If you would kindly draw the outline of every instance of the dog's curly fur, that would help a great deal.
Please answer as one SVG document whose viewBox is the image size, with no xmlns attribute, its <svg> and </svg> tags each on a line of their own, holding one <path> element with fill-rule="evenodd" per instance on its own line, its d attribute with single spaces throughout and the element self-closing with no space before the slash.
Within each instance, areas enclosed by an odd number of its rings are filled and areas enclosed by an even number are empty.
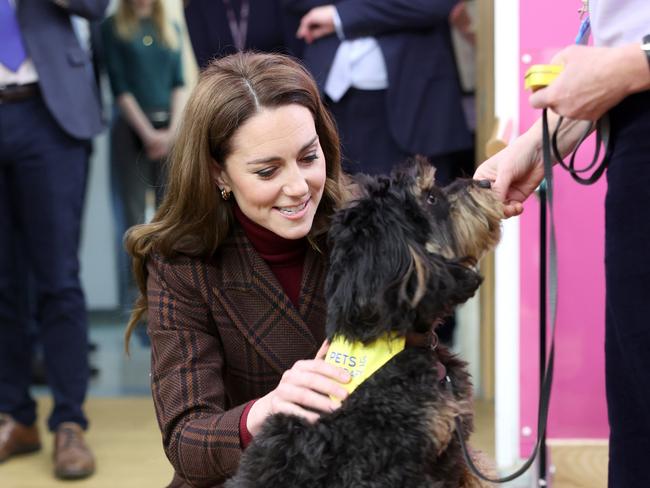
<svg viewBox="0 0 650 488">
<path fill-rule="evenodd" d="M 326 286 L 328 302 L 327 337 L 341 336 L 368 344 L 388 331 L 404 334 L 430 332 L 432 325 L 474 294 L 482 279 L 473 266 L 499 239 L 502 210 L 490 192 L 471 180 L 459 181 L 444 189 L 434 186 L 434 171 L 426 162 L 417 161 L 394 171 L 391 177 L 358 177 L 358 197 L 335 215 L 330 231 L 330 265 Z M 467 468 L 456 433 L 456 418 L 460 418 L 465 439 L 472 430 L 472 387 L 465 363 L 443 348 L 406 347 L 357 388 L 338 408 L 312 425 L 297 416 L 272 415 L 242 457 L 238 474 L 225 485 L 230 488 L 269 487 L 295 488 L 407 487 L 450 488 L 483 486 Z"/>
</svg>

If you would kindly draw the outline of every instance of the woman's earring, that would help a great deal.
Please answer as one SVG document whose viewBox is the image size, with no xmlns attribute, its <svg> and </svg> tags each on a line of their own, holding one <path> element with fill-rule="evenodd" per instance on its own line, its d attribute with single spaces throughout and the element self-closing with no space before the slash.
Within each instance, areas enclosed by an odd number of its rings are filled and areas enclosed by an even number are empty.
<svg viewBox="0 0 650 488">
<path fill-rule="evenodd" d="M 226 201 L 230 199 L 231 193 L 230 191 L 226 190 L 226 188 L 222 188 L 224 189 L 221 189 L 221 196 L 224 201 Z"/>
</svg>

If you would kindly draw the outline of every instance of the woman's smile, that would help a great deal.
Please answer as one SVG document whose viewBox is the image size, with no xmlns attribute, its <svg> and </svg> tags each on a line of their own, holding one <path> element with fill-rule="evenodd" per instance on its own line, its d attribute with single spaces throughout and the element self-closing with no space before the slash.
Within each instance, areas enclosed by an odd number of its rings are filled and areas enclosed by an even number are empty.
<svg viewBox="0 0 650 488">
<path fill-rule="evenodd" d="M 290 219 L 294 219 L 296 220 L 302 218 L 307 212 L 307 207 L 310 203 L 312 199 L 308 199 L 300 204 L 293 206 L 273 207 L 277 210 L 284 216 Z"/>
</svg>

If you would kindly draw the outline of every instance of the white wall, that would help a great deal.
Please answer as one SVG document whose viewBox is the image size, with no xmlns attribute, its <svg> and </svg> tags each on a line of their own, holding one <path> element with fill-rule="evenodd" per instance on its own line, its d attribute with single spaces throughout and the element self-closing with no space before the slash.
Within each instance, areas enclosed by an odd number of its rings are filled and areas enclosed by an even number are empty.
<svg viewBox="0 0 650 488">
<path fill-rule="evenodd" d="M 496 377 L 495 396 L 495 432 L 496 462 L 499 467 L 506 468 L 515 465 L 519 459 L 519 276 L 519 219 L 509 219 L 503 223 L 503 236 L 495 257 L 495 373 Z M 518 134 L 519 54 L 519 0 L 496 0 L 495 5 L 494 47 L 495 57 L 495 111 L 502 127 L 508 120 L 512 121 L 514 136 Z"/>
</svg>

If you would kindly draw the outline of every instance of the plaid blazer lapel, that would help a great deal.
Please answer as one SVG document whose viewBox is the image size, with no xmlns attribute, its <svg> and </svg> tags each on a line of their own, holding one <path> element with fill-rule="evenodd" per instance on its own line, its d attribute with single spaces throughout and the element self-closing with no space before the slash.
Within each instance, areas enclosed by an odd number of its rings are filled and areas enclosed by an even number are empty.
<svg viewBox="0 0 650 488">
<path fill-rule="evenodd" d="M 310 329 L 316 341 L 317 347 L 319 347 L 325 337 L 325 328 L 327 308 L 326 304 L 325 293 L 326 266 L 323 254 L 315 250 L 310 246 L 307 252 L 304 265 L 301 285 L 299 309 L 300 315 L 304 320 Z"/>
<path fill-rule="evenodd" d="M 237 227 L 232 238 L 221 244 L 217 268 L 223 272 L 212 290 L 234 325 L 264 359 L 280 374 L 287 370 L 298 360 L 305 358 L 305 351 L 312 351 L 314 356 L 324 336 L 324 324 L 325 320 L 323 300 L 316 297 L 319 287 L 322 291 L 322 283 L 317 282 L 324 279 L 324 266 L 318 264 L 318 259 L 309 250 L 303 274 L 299 310 L 294 307 L 271 270 L 254 249 L 241 229 Z M 322 331 L 322 337 L 315 338 L 308 324 L 313 320 L 322 325 L 316 329 Z"/>
</svg>

